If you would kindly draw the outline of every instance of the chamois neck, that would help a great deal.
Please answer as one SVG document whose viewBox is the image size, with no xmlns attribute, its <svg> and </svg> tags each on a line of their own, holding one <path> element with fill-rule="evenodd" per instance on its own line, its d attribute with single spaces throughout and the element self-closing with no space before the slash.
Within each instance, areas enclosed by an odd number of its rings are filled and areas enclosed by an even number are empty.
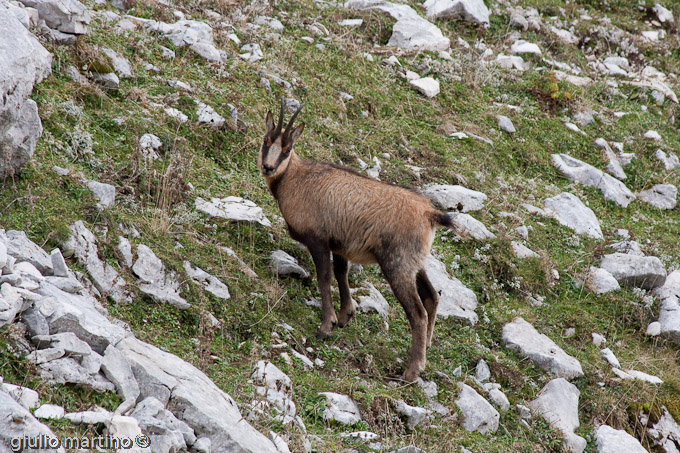
<svg viewBox="0 0 680 453">
<path fill-rule="evenodd" d="M 281 183 L 286 179 L 290 178 L 297 171 L 298 167 L 302 164 L 302 160 L 297 155 L 294 150 L 291 150 L 290 155 L 286 163 L 286 167 L 282 172 L 275 176 L 265 176 L 265 181 L 271 192 L 274 198 L 278 201 L 279 197 L 279 188 Z"/>
</svg>

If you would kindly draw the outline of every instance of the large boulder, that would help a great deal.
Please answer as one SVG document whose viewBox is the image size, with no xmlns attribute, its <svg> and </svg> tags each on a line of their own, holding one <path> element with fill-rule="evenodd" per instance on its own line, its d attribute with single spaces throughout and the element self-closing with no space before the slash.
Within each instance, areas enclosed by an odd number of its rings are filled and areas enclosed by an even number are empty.
<svg viewBox="0 0 680 453">
<path fill-rule="evenodd" d="M 490 432 L 494 432 L 498 429 L 500 416 L 499 412 L 486 400 L 471 387 L 459 381 L 458 386 L 461 392 L 458 398 L 455 402 L 463 414 L 463 427 L 469 431 L 478 431 L 483 434 Z"/>
<path fill-rule="evenodd" d="M 482 0 L 426 0 L 423 5 L 426 9 L 426 14 L 428 18 L 449 18 L 460 19 L 471 23 L 488 26 L 489 22 L 489 10 Z"/>
<path fill-rule="evenodd" d="M 454 277 L 449 276 L 443 263 L 431 255 L 429 255 L 425 263 L 425 270 L 434 288 L 439 293 L 439 304 L 437 310 L 437 317 L 442 318 L 452 317 L 456 319 L 461 320 L 473 325 L 478 321 L 478 317 L 474 310 L 477 308 L 477 298 L 474 292 L 465 286 L 461 281 Z"/>
<path fill-rule="evenodd" d="M 0 413 L 4 415 L 0 423 L 0 442 L 5 447 L 2 451 L 39 451 L 30 449 L 27 444 L 22 444 L 22 442 L 41 437 L 45 439 L 58 439 L 51 430 L 36 419 L 30 411 L 25 408 L 20 404 L 8 393 L 4 389 L 0 388 Z M 55 453 L 64 453 L 64 449 L 58 446 L 58 442 L 54 448 L 44 448 L 39 450 L 40 452 Z"/>
<path fill-rule="evenodd" d="M 613 201 L 624 208 L 637 197 L 620 181 L 596 168 L 584 162 L 565 154 L 552 154 L 553 164 L 565 175 L 571 180 L 590 187 L 594 187 L 600 190 L 603 194 L 605 199 Z"/>
<path fill-rule="evenodd" d="M 580 453 L 586 448 L 586 440 L 578 435 L 574 434 L 574 430 L 579 427 L 578 408 L 578 401 L 580 393 L 577 387 L 561 377 L 550 381 L 541 391 L 539 396 L 528 404 L 532 411 L 540 415 L 554 427 L 562 432 L 565 436 L 565 440 L 564 445 L 566 449 L 574 453 Z"/>
<path fill-rule="evenodd" d="M 43 132 L 35 103 L 27 100 L 33 90 L 33 86 L 51 73 L 52 56 L 6 7 L 0 3 L 0 69 L 0 131 L 0 150 L 4 150 L 0 156 L 0 181 L 10 176 L 17 174 L 33 155 L 36 142 Z"/>
<path fill-rule="evenodd" d="M 618 453 L 622 452 L 631 453 L 645 453 L 647 451 L 640 443 L 637 439 L 623 430 L 617 430 L 607 425 L 602 425 L 595 431 L 595 439 L 598 453 Z"/>
<path fill-rule="evenodd" d="M 76 0 L 20 0 L 24 5 L 37 9 L 40 19 L 45 21 L 48 27 L 68 34 L 84 34 L 87 30 L 87 26 L 90 22 L 90 17 L 87 9 L 83 4 Z"/>
<path fill-rule="evenodd" d="M 510 323 L 506 324 L 503 328 L 502 337 L 503 343 L 511 349 L 516 351 L 532 360 L 536 366 L 556 376 L 568 379 L 583 376 L 582 368 L 577 359 L 569 355 L 544 334 L 540 334 L 533 326 L 521 317 L 517 317 Z"/>
<path fill-rule="evenodd" d="M 657 257 L 647 256 L 642 256 L 620 253 L 615 253 L 603 256 L 600 267 L 609 272 L 621 285 L 639 287 L 645 289 L 653 289 L 663 285 L 666 278 L 666 271 L 664 265 Z"/>
<path fill-rule="evenodd" d="M 383 0 L 348 0 L 345 4 L 346 8 L 361 10 L 373 10 L 388 14 L 397 20 L 392 29 L 393 33 L 387 45 L 399 47 L 409 50 L 427 50 L 431 51 L 446 50 L 450 47 L 450 39 L 444 36 L 438 27 L 417 14 L 415 10 L 407 5 L 394 3 Z"/>
<path fill-rule="evenodd" d="M 549 215 L 552 215 L 559 223 L 572 229 L 577 233 L 586 235 L 596 239 L 604 239 L 599 222 L 593 211 L 583 204 L 581 200 L 571 193 L 564 192 L 554 197 L 549 198 L 544 201 L 545 208 Z"/>
</svg>

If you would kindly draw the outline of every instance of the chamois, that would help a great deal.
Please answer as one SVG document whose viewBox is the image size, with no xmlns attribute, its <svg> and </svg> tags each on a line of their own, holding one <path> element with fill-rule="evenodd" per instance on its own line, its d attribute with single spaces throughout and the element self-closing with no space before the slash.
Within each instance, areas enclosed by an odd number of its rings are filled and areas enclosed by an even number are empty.
<svg viewBox="0 0 680 453">
<path fill-rule="evenodd" d="M 269 110 L 265 117 L 266 133 L 258 157 L 258 166 L 287 224 L 291 237 L 307 246 L 315 263 L 322 302 L 322 321 L 316 338 L 328 338 L 336 324 L 343 328 L 355 315 L 355 305 L 350 295 L 348 280 L 348 261 L 363 264 L 378 263 L 398 300 L 404 309 L 412 330 L 412 338 L 409 363 L 403 377 L 408 382 L 416 381 L 426 362 L 426 348 L 431 345 L 438 303 L 438 295 L 427 276 L 424 267 L 438 225 L 455 228 L 448 216 L 434 208 L 429 200 L 420 194 L 406 188 L 374 180 L 344 166 L 300 159 L 293 150 L 293 145 L 304 130 L 304 122 L 293 129 L 294 121 L 303 106 L 298 107 L 283 131 L 284 104 L 282 99 L 278 124 L 274 125 L 273 114 Z M 331 251 L 333 269 L 339 288 L 341 307 L 337 317 L 331 298 Z"/>
</svg>

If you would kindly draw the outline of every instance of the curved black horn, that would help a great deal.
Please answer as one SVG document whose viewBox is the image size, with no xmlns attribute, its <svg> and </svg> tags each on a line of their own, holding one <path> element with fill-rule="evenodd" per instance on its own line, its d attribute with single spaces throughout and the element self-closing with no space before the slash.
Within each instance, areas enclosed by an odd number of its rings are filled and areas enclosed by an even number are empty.
<svg viewBox="0 0 680 453">
<path fill-rule="evenodd" d="M 295 112 L 288 123 L 286 127 L 286 131 L 285 134 L 287 138 L 290 132 L 296 118 L 299 113 L 303 108 L 305 104 L 301 104 L 297 110 Z"/>
<path fill-rule="evenodd" d="M 277 126 L 276 128 L 276 132 L 277 134 L 281 133 L 282 125 L 283 125 L 284 109 L 284 97 L 281 97 L 280 113 Z"/>
</svg>

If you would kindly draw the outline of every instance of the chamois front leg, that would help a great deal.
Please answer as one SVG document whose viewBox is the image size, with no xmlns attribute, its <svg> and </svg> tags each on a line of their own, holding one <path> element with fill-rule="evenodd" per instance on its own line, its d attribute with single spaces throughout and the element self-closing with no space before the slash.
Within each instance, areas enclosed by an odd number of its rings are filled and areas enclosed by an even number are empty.
<svg viewBox="0 0 680 453">
<path fill-rule="evenodd" d="M 317 277 L 322 305 L 322 320 L 320 328 L 316 335 L 320 339 L 324 339 L 330 336 L 334 327 L 337 323 L 337 318 L 331 297 L 331 292 L 330 288 L 331 282 L 331 270 L 330 249 L 317 244 L 309 245 L 308 246 L 317 270 Z"/>
<path fill-rule="evenodd" d="M 349 267 L 348 262 L 345 258 L 334 253 L 333 256 L 333 266 L 334 272 L 338 285 L 340 295 L 341 305 L 340 312 L 338 316 L 338 326 L 342 328 L 346 326 L 353 318 L 355 314 L 355 304 L 351 296 L 348 280 Z"/>
</svg>

